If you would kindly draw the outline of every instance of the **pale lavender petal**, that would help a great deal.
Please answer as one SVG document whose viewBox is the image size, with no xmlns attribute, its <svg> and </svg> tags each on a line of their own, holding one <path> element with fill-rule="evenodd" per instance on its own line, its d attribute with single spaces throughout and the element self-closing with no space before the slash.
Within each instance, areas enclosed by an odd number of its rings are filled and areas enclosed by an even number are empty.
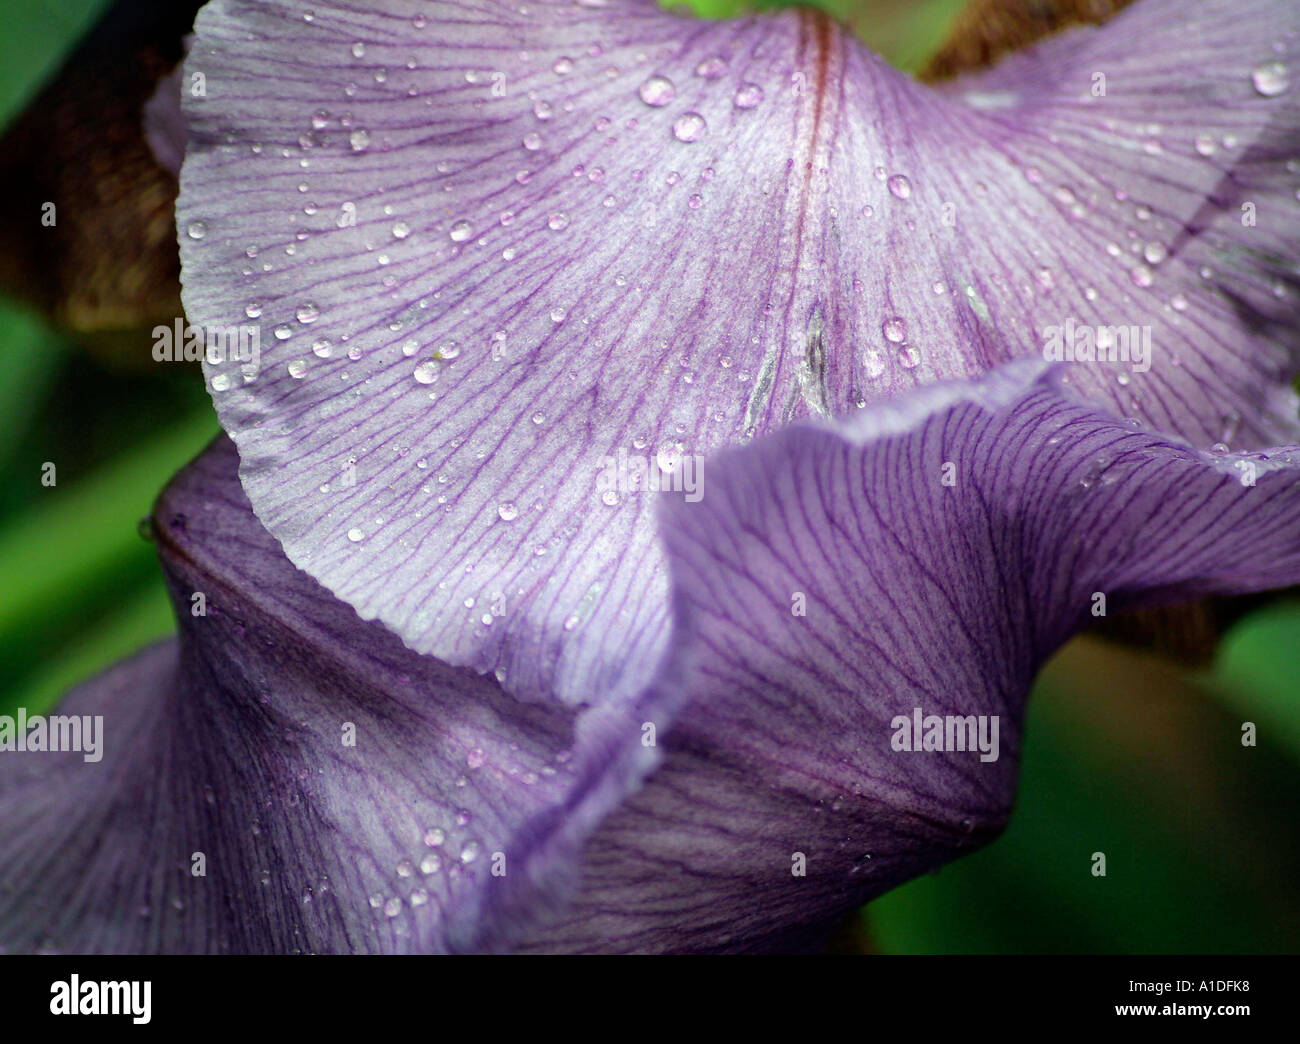
<svg viewBox="0 0 1300 1044">
<path fill-rule="evenodd" d="M 1014 801 L 1025 697 L 1040 665 L 1061 642 L 1105 612 L 1154 600 L 1261 589 L 1300 582 L 1300 447 L 1237 456 L 1207 454 L 1135 430 L 1062 392 L 1058 375 L 1035 378 L 1033 363 L 1016 363 L 972 385 L 937 386 L 832 426 L 796 426 L 711 462 L 702 500 L 673 503 L 662 524 L 671 555 L 678 619 L 674 646 L 679 675 L 664 682 L 687 702 L 664 742 L 667 759 L 641 792 L 607 820 L 589 844 L 581 902 L 531 936 L 529 947 L 542 950 L 743 951 L 816 947 L 852 908 L 991 839 L 1004 825 Z M 976 731 L 965 750 L 898 750 L 899 718 L 910 720 L 975 716 Z"/>
<path fill-rule="evenodd" d="M 188 70 L 207 76 L 208 98 L 186 102 L 191 136 L 179 212 L 188 317 L 201 325 L 255 324 L 262 333 L 258 366 L 234 361 L 207 367 L 221 421 L 240 447 L 243 480 L 257 513 L 296 564 L 420 651 L 484 671 L 505 670 L 508 688 L 532 699 L 628 698 L 642 687 L 666 642 L 666 563 L 643 499 L 599 487 L 603 460 L 623 450 L 659 475 L 658 457 L 703 455 L 805 416 L 831 415 L 932 380 L 975 375 L 1012 356 L 1041 354 L 1048 325 L 1149 326 L 1152 366 L 1081 364 L 1071 380 L 1125 414 L 1207 445 L 1292 441 L 1297 432 L 1290 374 L 1295 299 L 1276 271 L 1298 255 L 1293 180 L 1284 163 L 1297 154 L 1296 93 L 1252 75 L 1295 30 L 1296 5 L 1258 0 L 1207 0 L 1190 20 L 1179 3 L 1146 0 L 1010 90 L 1004 76 L 937 93 L 885 66 L 821 15 L 796 11 L 745 21 L 702 23 L 664 12 L 654 2 L 275 3 L 217 0 L 203 10 Z M 1240 195 L 1259 190 L 1257 226 L 1239 224 Z M 1106 98 L 1091 97 L 1092 72 L 1111 69 Z"/>
<path fill-rule="evenodd" d="M 159 501 L 155 525 L 183 636 L 151 649 L 69 694 L 55 714 L 102 716 L 102 759 L 88 762 L 83 753 L 0 752 L 0 952 L 391 952 L 499 948 L 573 887 L 576 846 L 637 781 L 655 753 L 640 744 L 640 722 L 598 707 L 579 711 L 519 704 L 495 683 L 411 652 L 378 624 L 367 624 L 290 564 L 252 515 L 236 478 L 234 450 L 224 439 L 181 474 Z"/>
</svg>

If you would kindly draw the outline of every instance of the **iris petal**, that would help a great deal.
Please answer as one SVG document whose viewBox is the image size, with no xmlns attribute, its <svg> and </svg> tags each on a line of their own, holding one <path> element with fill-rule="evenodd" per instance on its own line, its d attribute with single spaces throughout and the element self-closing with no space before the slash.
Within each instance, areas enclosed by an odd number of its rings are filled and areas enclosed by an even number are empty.
<svg viewBox="0 0 1300 1044">
<path fill-rule="evenodd" d="M 1207 445 L 1293 442 L 1296 398 L 1284 386 L 1295 335 L 1279 325 L 1295 308 L 1278 266 L 1298 253 L 1287 157 L 1296 155 L 1295 92 L 1260 91 L 1254 71 L 1297 19 L 1294 4 L 1207 2 L 1190 18 L 1165 0 L 1151 0 L 1032 62 L 936 93 L 889 69 L 821 15 L 798 12 L 709 24 L 666 13 L 652 3 L 300 4 L 218 0 L 203 10 L 186 72 L 206 76 L 207 97 L 185 99 L 190 135 L 179 212 L 187 314 L 204 327 L 254 323 L 263 333 L 258 367 L 235 361 L 207 367 L 221 421 L 240 448 L 243 481 L 257 514 L 297 563 L 368 619 L 380 619 L 414 648 L 481 671 L 505 670 L 511 692 L 567 702 L 641 690 L 667 635 L 664 559 L 643 501 L 600 486 L 605 460 L 622 450 L 647 466 L 716 450 L 806 416 L 832 415 L 932 380 L 973 376 L 1012 356 L 1041 353 L 1046 325 L 1149 326 L 1152 366 L 1081 364 L 1071 380 L 1125 414 Z M 1258 204 L 1256 227 L 1238 220 L 1243 191 Z M 1105 98 L 1090 95 L 1093 71 L 1111 69 Z"/>
<path fill-rule="evenodd" d="M 581 901 L 533 933 L 527 945 L 541 950 L 740 951 L 816 947 L 840 917 L 857 905 L 986 842 L 1003 827 L 1014 801 L 1026 694 L 1046 656 L 1101 612 L 1200 594 L 1258 590 L 1300 580 L 1300 447 L 1237 456 L 1200 452 L 1105 416 L 1029 362 L 1012 364 L 977 383 L 935 386 L 832 426 L 798 425 L 725 455 L 709 468 L 708 494 L 698 503 L 675 501 L 663 520 L 675 580 L 677 689 L 683 707 L 665 741 L 666 758 L 647 785 L 608 819 L 588 845 Z M 920 749 L 934 719 L 940 720 L 944 746 Z"/>
<path fill-rule="evenodd" d="M 659 515 L 673 589 L 671 650 L 635 702 L 570 709 L 517 702 L 495 683 L 414 653 L 291 567 L 243 499 L 231 444 L 221 441 L 182 474 L 160 501 L 154 521 L 184 632 L 71 694 L 58 713 L 104 715 L 103 761 L 46 752 L 0 753 L 0 945 L 9 950 L 136 951 L 392 951 L 521 947 L 534 950 L 685 951 L 812 949 L 851 907 L 983 843 L 999 831 L 1013 803 L 1025 694 L 1043 660 L 1096 613 L 1189 595 L 1253 591 L 1300 581 L 1300 447 L 1220 455 L 1141 432 L 1086 403 L 1039 363 L 1020 361 L 975 382 L 936 385 L 833 423 L 799 424 L 711 460 L 703 499 L 670 498 Z M 958 718 L 961 746 L 899 750 L 899 720 Z"/>
<path fill-rule="evenodd" d="M 69 694 L 57 714 L 103 716 L 102 759 L 46 751 L 0 752 L 0 950 L 82 952 L 383 952 L 496 948 L 570 888 L 577 844 L 648 768 L 654 753 L 640 744 L 640 722 L 601 706 L 578 710 L 521 705 L 495 683 L 414 654 L 378 624 L 366 624 L 292 565 L 253 517 L 236 478 L 234 449 L 223 439 L 178 477 L 159 502 L 154 523 L 182 629 L 182 639 L 157 646 Z"/>
</svg>

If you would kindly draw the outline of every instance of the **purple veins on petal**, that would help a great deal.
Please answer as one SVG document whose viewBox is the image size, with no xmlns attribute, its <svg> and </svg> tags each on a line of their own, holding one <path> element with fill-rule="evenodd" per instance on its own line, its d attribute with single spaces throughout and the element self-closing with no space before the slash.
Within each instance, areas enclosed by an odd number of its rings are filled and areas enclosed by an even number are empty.
<svg viewBox="0 0 1300 1044">
<path fill-rule="evenodd" d="M 1299 251 L 1292 170 L 1300 124 L 1295 90 L 1260 91 L 1251 73 L 1296 26 L 1294 4 L 1210 0 L 1191 16 L 1166 0 L 1142 0 L 1102 28 L 1072 31 L 983 75 L 933 90 L 891 70 L 823 16 L 802 11 L 702 24 L 644 3 L 431 4 L 428 28 L 417 30 L 397 0 L 358 10 L 326 2 L 269 4 L 219 0 L 204 8 L 187 69 L 207 74 L 208 98 L 185 100 L 190 134 L 179 209 L 181 228 L 202 222 L 202 238 L 181 237 L 187 315 L 195 323 L 228 327 L 258 303 L 262 358 L 255 377 L 232 361 L 207 367 L 217 409 L 241 454 L 241 477 L 256 513 L 299 567 L 418 650 L 485 672 L 504 670 L 512 691 L 539 701 L 638 691 L 665 646 L 667 569 L 647 496 L 621 496 L 611 506 L 596 476 L 637 438 L 703 457 L 802 418 L 831 416 L 935 380 L 970 377 L 1014 356 L 1077 356 L 1067 380 L 1092 399 L 1149 428 L 1236 447 L 1294 440 L 1295 292 L 1286 265 Z M 504 591 L 508 608 L 487 627 L 464 603 Z M 304 299 L 321 309 L 308 335 L 292 317 Z M 335 350 L 292 371 L 320 338 Z M 502 526 L 497 505 L 518 504 L 519 518 Z M 1096 69 L 1107 70 L 1105 95 L 1091 93 Z"/>
</svg>

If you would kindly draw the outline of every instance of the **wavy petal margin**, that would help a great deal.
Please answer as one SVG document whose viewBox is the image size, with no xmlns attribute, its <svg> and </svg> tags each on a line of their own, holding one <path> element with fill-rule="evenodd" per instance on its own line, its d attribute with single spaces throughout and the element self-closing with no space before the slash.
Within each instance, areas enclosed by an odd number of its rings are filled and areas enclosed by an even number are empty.
<svg viewBox="0 0 1300 1044">
<path fill-rule="evenodd" d="M 1206 0 L 1191 14 L 1169 0 L 1145 0 L 1109 22 L 987 76 L 936 92 L 889 69 L 822 16 L 803 11 L 711 24 L 668 14 L 650 2 L 278 3 L 217 0 L 202 11 L 186 74 L 204 74 L 207 96 L 185 98 L 190 137 L 178 210 L 188 317 L 210 331 L 248 323 L 260 333 L 260 357 L 207 366 L 221 422 L 240 447 L 242 480 L 258 515 L 298 566 L 419 651 L 505 678 L 505 687 L 529 699 L 567 702 L 642 689 L 665 647 L 666 564 L 644 501 L 604 478 L 621 453 L 653 479 L 682 483 L 684 465 L 800 418 L 835 415 L 924 383 L 978 374 L 1015 355 L 1039 355 L 1056 340 L 1128 354 L 1128 363 L 1078 363 L 1069 379 L 1095 400 L 1202 445 L 1296 442 L 1296 398 L 1285 386 L 1295 358 L 1297 96 L 1277 50 L 1295 39 L 1297 7 L 1263 0 Z"/>
<path fill-rule="evenodd" d="M 1100 612 L 1211 593 L 1243 593 L 1300 580 L 1300 447 L 1236 456 L 1200 452 L 1099 413 L 1034 363 L 1016 363 L 976 383 L 936 386 L 838 425 L 796 426 L 724 456 L 710 466 L 706 495 L 699 503 L 675 502 L 663 515 L 675 586 L 677 698 L 684 706 L 665 742 L 666 758 L 647 785 L 606 821 L 587 847 L 581 900 L 534 932 L 525 945 L 545 951 L 780 951 L 817 949 L 841 917 L 871 898 L 987 842 L 1002 829 L 1014 802 L 1025 700 L 1043 660 Z M 928 747 L 937 720 L 942 746 Z"/>
<path fill-rule="evenodd" d="M 0 952 L 416 952 L 499 948 L 574 886 L 576 847 L 652 766 L 655 753 L 639 743 L 643 709 L 525 707 L 494 682 L 413 653 L 378 624 L 367 624 L 292 565 L 253 516 L 236 478 L 234 448 L 223 439 L 180 474 L 156 507 L 155 528 L 183 636 L 151 649 L 69 694 L 56 712 L 102 730 L 97 760 L 76 752 L 0 751 Z"/>
<path fill-rule="evenodd" d="M 673 498 L 657 512 L 671 565 L 673 634 L 655 681 L 630 705 L 600 703 L 580 711 L 518 702 L 494 682 L 415 654 L 292 568 L 242 498 L 230 443 L 218 443 L 182 474 L 160 501 L 155 522 L 184 633 L 72 693 L 58 713 L 104 715 L 103 757 L 0 750 L 0 942 L 6 950 L 379 952 L 517 947 L 545 951 L 736 951 L 813 949 L 853 906 L 984 843 L 1001 829 L 1013 803 L 1025 697 L 1043 659 L 1098 612 L 1188 595 L 1247 592 L 1300 581 L 1300 448 L 1237 455 L 1202 452 L 1100 413 L 1036 362 L 1014 363 L 976 382 L 937 385 L 834 424 L 797 425 L 711 460 L 702 499 Z M 940 749 L 926 748 L 932 717 L 944 720 Z"/>
</svg>

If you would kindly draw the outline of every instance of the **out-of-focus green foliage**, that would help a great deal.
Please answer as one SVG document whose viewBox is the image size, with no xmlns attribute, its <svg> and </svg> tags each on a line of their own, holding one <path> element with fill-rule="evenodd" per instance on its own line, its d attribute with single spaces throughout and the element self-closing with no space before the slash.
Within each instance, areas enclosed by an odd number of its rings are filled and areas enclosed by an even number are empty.
<svg viewBox="0 0 1300 1044">
<path fill-rule="evenodd" d="M 946 37 L 952 21 L 965 4 L 967 0 L 806 0 L 801 4 L 788 0 L 662 0 L 663 6 L 691 11 L 705 18 L 727 18 L 750 12 L 800 6 L 819 8 L 851 27 L 857 36 L 897 67 L 909 71 L 917 70 Z"/>
</svg>

